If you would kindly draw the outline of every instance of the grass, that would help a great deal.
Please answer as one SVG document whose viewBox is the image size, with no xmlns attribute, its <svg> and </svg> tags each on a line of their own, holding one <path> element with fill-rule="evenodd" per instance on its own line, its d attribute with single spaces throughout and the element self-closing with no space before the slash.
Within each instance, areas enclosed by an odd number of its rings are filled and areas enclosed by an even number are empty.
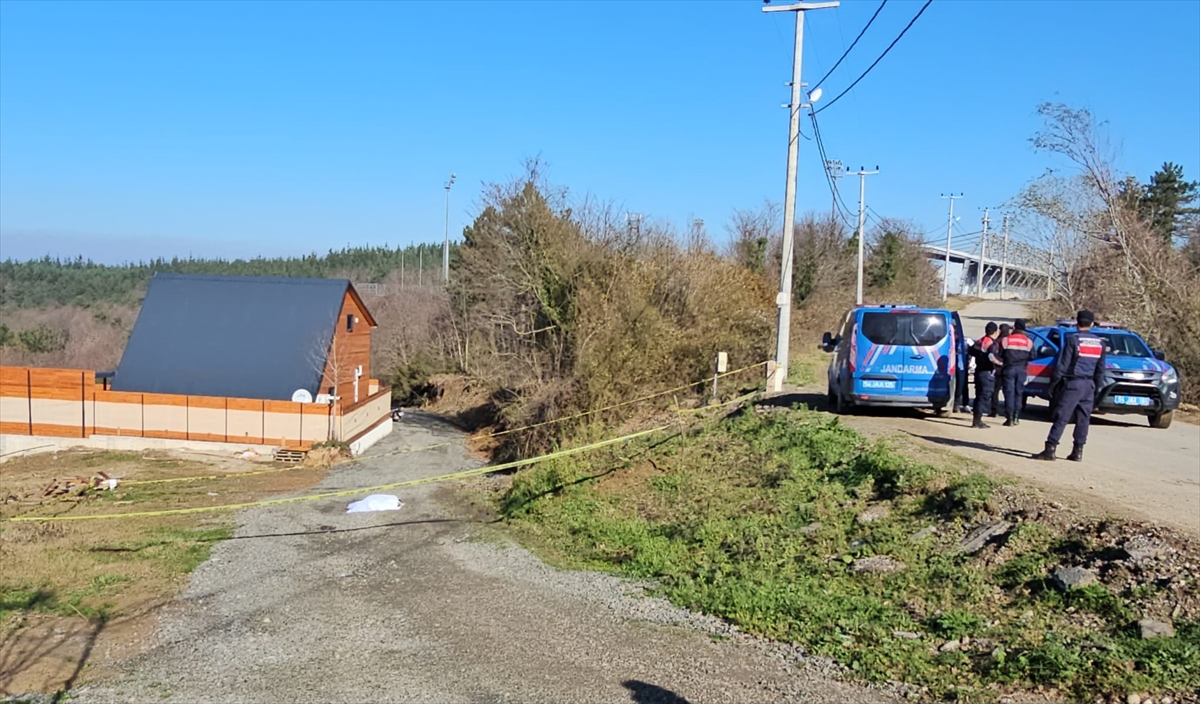
<svg viewBox="0 0 1200 704">
<path fill-rule="evenodd" d="M 869 441 L 825 415 L 797 410 L 763 415 L 748 413 L 626 459 L 575 456 L 519 472 L 500 507 L 518 537 L 555 563 L 651 580 L 674 604 L 727 619 L 745 631 L 801 644 L 810 652 L 836 659 L 855 675 L 870 682 L 900 681 L 925 687 L 931 697 L 987 701 L 1006 691 L 1046 686 L 1080 698 L 1133 691 L 1189 693 L 1200 685 L 1200 624 L 1179 622 L 1175 639 L 1141 640 L 1130 626 L 1157 588 L 1133 594 L 1098 585 L 1066 594 L 1049 587 L 1048 573 L 1081 541 L 1034 521 L 1020 522 L 1002 545 L 973 558 L 954 551 L 958 538 L 987 517 L 987 503 L 999 485 L 985 476 L 917 462 L 884 444 Z M 855 559 L 884 554 L 907 565 L 903 571 L 885 575 L 855 573 Z M 886 505 L 886 514 L 869 522 L 858 518 L 867 508 Z M 938 528 L 931 538 L 913 539 L 930 525 Z"/>
<path fill-rule="evenodd" d="M 819 380 L 823 379 L 831 357 L 813 345 L 807 344 L 801 344 L 794 347 L 789 359 L 789 366 L 787 382 L 793 385 L 804 387 L 813 385 Z"/>
</svg>

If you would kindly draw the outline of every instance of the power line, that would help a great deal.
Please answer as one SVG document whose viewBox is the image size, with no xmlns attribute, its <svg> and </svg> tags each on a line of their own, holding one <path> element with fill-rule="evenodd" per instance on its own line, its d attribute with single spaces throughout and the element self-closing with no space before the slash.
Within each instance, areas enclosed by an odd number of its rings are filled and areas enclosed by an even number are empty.
<svg viewBox="0 0 1200 704">
<path fill-rule="evenodd" d="M 842 55 L 826 74 L 814 85 L 810 92 L 821 86 L 822 84 L 842 62 L 848 55 L 869 28 L 886 4 L 888 0 L 883 0 L 879 6 L 855 39 Z"/>
<path fill-rule="evenodd" d="M 826 165 L 828 160 L 823 140 L 815 114 L 810 113 L 813 123 L 813 131 L 822 165 L 822 169 L 825 175 L 830 191 L 844 224 L 848 227 L 850 227 L 849 219 L 848 215 L 850 211 L 842 199 L 840 194 Z"/>
<path fill-rule="evenodd" d="M 890 51 L 915 23 L 933 1 L 934 0 L 926 0 L 926 2 L 914 17 L 876 60 L 848 87 L 820 109 L 815 111 L 817 113 L 824 111 L 833 105 L 851 90 L 864 78 L 870 73 L 873 69 Z"/>
</svg>

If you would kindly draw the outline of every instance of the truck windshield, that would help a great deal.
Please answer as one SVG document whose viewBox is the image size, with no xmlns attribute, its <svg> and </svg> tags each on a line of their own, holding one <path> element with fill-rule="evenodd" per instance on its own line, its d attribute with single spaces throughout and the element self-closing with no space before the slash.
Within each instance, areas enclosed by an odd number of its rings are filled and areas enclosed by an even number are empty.
<svg viewBox="0 0 1200 704">
<path fill-rule="evenodd" d="M 880 345 L 921 346 L 932 346 L 944 339 L 947 334 L 946 315 L 937 313 L 901 313 L 867 312 L 862 315 L 861 332 L 872 343 Z"/>
<path fill-rule="evenodd" d="M 1101 338 L 1105 346 L 1105 350 L 1107 355 L 1141 358 L 1153 358 L 1152 353 L 1140 339 L 1134 335 L 1129 334 L 1101 332 L 1093 330 L 1096 335 Z"/>
</svg>

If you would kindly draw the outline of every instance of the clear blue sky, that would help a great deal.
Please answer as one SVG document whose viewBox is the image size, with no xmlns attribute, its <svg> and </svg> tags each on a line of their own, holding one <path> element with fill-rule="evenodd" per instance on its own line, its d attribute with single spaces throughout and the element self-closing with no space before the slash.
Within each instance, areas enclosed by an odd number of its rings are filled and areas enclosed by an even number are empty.
<svg viewBox="0 0 1200 704">
<path fill-rule="evenodd" d="M 757 0 L 725 2 L 333 3 L 0 2 L 0 257 L 83 254 L 106 262 L 155 256 L 301 253 L 352 244 L 441 240 L 444 180 L 455 171 L 450 231 L 457 234 L 477 210 L 482 184 L 512 178 L 534 154 L 549 162 L 551 181 L 684 226 L 689 217 L 703 218 L 719 238 L 732 210 L 783 198 L 791 31 L 790 16 L 762 14 Z M 936 0 L 911 31 L 859 86 L 820 118 L 830 157 L 884 170 L 868 180 L 868 202 L 877 213 L 915 219 L 927 230 L 946 222 L 941 191 L 964 191 L 963 228 L 977 231 L 980 206 L 1000 204 L 1050 164 L 1027 147 L 1039 101 L 1060 101 L 1089 108 L 1106 120 L 1122 148 L 1122 167 L 1144 179 L 1166 159 L 1182 163 L 1189 178 L 1200 178 L 1200 2 L 1020 2 Z M 877 7 L 875 0 L 847 0 L 841 8 L 808 14 L 804 79 L 815 82 L 834 62 Z M 921 2 L 891 0 L 852 55 L 825 84 L 827 101 L 860 73 L 915 14 Z M 801 141 L 800 210 L 826 210 L 830 202 L 813 141 Z"/>
</svg>

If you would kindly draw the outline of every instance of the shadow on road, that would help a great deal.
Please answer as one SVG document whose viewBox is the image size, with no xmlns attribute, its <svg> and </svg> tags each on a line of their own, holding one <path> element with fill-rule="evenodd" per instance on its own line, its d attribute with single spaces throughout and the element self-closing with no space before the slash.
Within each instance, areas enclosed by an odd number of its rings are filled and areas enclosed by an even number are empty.
<svg viewBox="0 0 1200 704">
<path fill-rule="evenodd" d="M 454 523 L 469 522 L 462 519 L 426 519 L 396 522 L 348 528 L 338 528 L 331 526 L 321 526 L 313 530 L 245 535 L 238 535 L 226 537 L 204 537 L 188 538 L 189 542 L 204 543 L 272 538 L 346 533 L 425 524 Z M 169 539 L 151 543 L 139 543 L 137 547 L 99 546 L 90 548 L 88 552 L 109 553 L 129 553 L 138 552 L 150 548 L 170 544 L 174 544 L 179 541 Z"/>
<path fill-rule="evenodd" d="M 1028 459 L 1032 453 L 1028 451 L 1020 451 L 979 442 L 941 437 L 932 435 L 926 435 L 905 431 L 909 435 L 935 444 L 952 447 L 962 447 L 1003 454 Z"/>
<path fill-rule="evenodd" d="M 659 686 L 636 680 L 626 680 L 622 684 L 630 693 L 631 700 L 639 704 L 689 704 L 688 700 L 672 691 Z"/>
</svg>

